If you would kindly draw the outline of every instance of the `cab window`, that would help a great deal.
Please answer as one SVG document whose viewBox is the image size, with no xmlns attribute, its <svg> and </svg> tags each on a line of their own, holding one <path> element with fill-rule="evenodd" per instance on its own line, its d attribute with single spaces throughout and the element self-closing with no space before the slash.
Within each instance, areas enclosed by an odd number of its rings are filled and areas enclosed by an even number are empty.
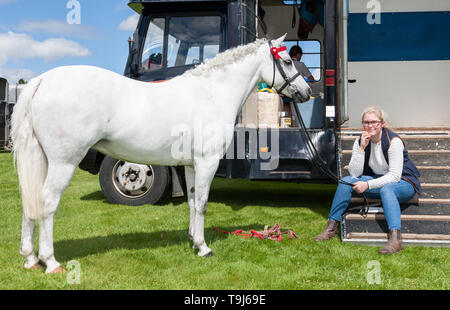
<svg viewBox="0 0 450 310">
<path fill-rule="evenodd" d="M 213 58 L 220 50 L 222 39 L 222 17 L 218 15 L 216 16 L 169 16 L 150 19 L 142 54 L 141 62 L 143 71 L 149 71 L 166 68 L 198 64 L 209 58 Z"/>
<path fill-rule="evenodd" d="M 150 21 L 149 24 L 145 41 L 142 53 L 142 68 L 147 71 L 158 69 L 162 68 L 163 47 L 165 22 L 164 18 L 155 18 Z"/>
</svg>

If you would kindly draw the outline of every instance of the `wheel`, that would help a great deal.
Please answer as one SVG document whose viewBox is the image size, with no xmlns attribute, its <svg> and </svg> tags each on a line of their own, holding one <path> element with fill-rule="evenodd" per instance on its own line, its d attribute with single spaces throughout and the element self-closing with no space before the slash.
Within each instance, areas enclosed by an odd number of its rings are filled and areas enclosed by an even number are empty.
<svg viewBox="0 0 450 310">
<path fill-rule="evenodd" d="M 107 199 L 110 203 L 137 206 L 145 204 L 156 204 L 163 196 L 168 186 L 170 178 L 168 167 L 149 165 L 144 165 L 132 163 L 114 159 L 107 155 L 102 162 L 99 174 L 100 185 L 103 192 Z"/>
</svg>

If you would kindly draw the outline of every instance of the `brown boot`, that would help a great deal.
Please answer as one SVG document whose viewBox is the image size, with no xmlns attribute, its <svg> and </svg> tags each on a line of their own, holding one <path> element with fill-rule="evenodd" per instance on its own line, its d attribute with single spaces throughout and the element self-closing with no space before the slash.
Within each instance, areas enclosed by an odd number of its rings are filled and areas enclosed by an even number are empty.
<svg viewBox="0 0 450 310">
<path fill-rule="evenodd" d="M 393 254 L 398 252 L 403 249 L 401 231 L 398 229 L 393 229 L 389 231 L 389 234 L 388 241 L 384 248 L 379 251 L 380 254 Z"/>
<path fill-rule="evenodd" d="M 334 237 L 338 234 L 338 226 L 339 222 L 334 220 L 328 220 L 327 225 L 323 232 L 314 239 L 314 241 L 318 241 L 317 242 L 329 240 Z"/>
</svg>

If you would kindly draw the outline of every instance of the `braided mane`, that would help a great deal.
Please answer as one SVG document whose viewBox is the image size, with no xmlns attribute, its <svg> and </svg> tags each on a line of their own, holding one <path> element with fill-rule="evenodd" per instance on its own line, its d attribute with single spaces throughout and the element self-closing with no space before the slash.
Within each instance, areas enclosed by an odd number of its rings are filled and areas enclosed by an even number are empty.
<svg viewBox="0 0 450 310">
<path fill-rule="evenodd" d="M 230 49 L 218 54 L 213 58 L 205 60 L 203 63 L 192 69 L 185 72 L 183 75 L 191 75 L 195 76 L 207 74 L 224 67 L 224 66 L 253 53 L 262 45 L 268 42 L 266 39 L 259 39 L 254 42 L 244 45 L 238 46 L 234 48 Z"/>
</svg>

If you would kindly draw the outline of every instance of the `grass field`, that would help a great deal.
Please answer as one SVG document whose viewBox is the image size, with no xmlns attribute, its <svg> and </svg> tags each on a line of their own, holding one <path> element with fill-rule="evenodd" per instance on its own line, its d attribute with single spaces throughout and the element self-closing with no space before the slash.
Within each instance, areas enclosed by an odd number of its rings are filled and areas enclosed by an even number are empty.
<svg viewBox="0 0 450 310">
<path fill-rule="evenodd" d="M 131 207 L 107 203 L 100 189 L 97 177 L 78 169 L 63 197 L 55 218 L 55 256 L 69 271 L 65 274 L 45 275 L 43 270 L 24 270 L 24 260 L 19 254 L 21 222 L 21 207 L 16 174 L 12 164 L 12 154 L 0 151 L 0 289 L 188 289 L 281 289 L 285 290 L 322 289 L 450 289 L 449 249 L 410 247 L 393 256 L 379 256 L 377 247 L 343 244 L 338 237 L 326 243 L 316 243 L 312 240 L 324 227 L 335 188 L 333 185 L 321 185 L 217 179 L 213 182 L 205 223 L 205 235 L 207 243 L 214 252 L 213 257 L 203 258 L 197 256 L 188 238 L 189 208 L 184 198 L 169 200 L 156 206 Z M 213 227 L 225 230 L 246 229 L 260 229 L 278 222 L 283 229 L 293 229 L 301 238 L 293 240 L 284 239 L 280 243 L 269 240 L 250 239 L 217 233 Z M 75 269 L 68 268 L 75 262 L 80 271 L 79 285 L 72 282 Z M 380 282 L 369 281 L 378 269 Z"/>
</svg>

